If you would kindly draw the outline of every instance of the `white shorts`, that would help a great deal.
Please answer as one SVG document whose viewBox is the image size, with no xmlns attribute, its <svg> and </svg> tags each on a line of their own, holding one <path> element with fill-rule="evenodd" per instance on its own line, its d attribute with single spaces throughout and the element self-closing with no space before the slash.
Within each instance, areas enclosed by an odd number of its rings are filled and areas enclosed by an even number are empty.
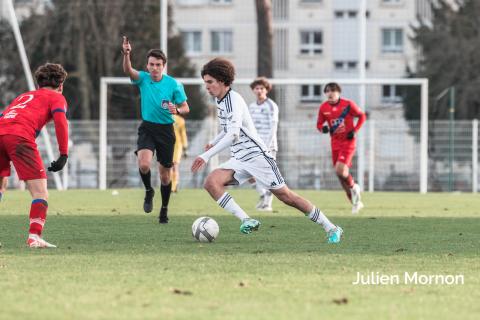
<svg viewBox="0 0 480 320">
<path fill-rule="evenodd" d="M 236 184 L 240 185 L 246 182 L 251 178 L 255 178 L 257 184 L 264 188 L 269 190 L 274 189 L 279 189 L 285 186 L 285 182 L 279 170 L 275 160 L 269 157 L 263 156 L 258 156 L 248 161 L 244 162 L 232 158 L 218 167 L 221 169 L 228 169 L 234 171 L 234 179 L 236 180 Z"/>
</svg>

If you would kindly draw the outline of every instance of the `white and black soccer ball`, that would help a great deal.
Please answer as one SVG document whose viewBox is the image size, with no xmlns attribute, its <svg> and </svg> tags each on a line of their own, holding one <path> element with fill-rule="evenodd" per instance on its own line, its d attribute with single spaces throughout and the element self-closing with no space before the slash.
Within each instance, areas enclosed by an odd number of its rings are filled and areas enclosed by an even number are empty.
<svg viewBox="0 0 480 320">
<path fill-rule="evenodd" d="M 219 233 L 219 227 L 216 221 L 209 217 L 201 217 L 194 221 L 192 228 L 192 234 L 195 239 L 201 242 L 213 242 L 217 237 Z"/>
</svg>

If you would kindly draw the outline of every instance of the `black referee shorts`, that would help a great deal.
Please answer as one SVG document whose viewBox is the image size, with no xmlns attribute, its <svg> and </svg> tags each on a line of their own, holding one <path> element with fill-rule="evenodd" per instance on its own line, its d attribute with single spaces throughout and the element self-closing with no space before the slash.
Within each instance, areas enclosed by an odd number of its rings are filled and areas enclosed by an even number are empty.
<svg viewBox="0 0 480 320">
<path fill-rule="evenodd" d="M 175 135 L 173 127 L 173 124 L 159 124 L 146 121 L 142 121 L 142 122 L 138 129 L 137 149 L 135 152 L 136 155 L 139 150 L 146 149 L 151 150 L 157 156 L 157 160 L 164 168 L 171 168 L 173 164 L 173 157 L 175 141 Z"/>
</svg>

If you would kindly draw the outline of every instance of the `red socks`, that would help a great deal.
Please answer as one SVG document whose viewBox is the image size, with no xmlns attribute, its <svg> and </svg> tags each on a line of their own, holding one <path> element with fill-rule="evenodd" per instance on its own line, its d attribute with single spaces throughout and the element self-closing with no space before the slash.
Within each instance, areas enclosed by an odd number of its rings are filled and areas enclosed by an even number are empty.
<svg viewBox="0 0 480 320">
<path fill-rule="evenodd" d="M 36 234 L 40 236 L 42 232 L 46 217 L 48 208 L 48 204 L 46 200 L 40 199 L 34 199 L 32 202 L 30 212 L 30 223 L 29 234 Z"/>
</svg>

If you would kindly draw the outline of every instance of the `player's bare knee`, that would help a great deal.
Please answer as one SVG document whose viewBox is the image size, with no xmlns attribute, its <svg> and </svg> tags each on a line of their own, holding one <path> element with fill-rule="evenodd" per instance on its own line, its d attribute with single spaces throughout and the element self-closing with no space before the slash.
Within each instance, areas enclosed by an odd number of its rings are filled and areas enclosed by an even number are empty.
<svg viewBox="0 0 480 320">
<path fill-rule="evenodd" d="M 161 176 L 161 184 L 163 185 L 167 185 L 171 182 L 171 178 L 169 174 L 168 176 Z"/>
<path fill-rule="evenodd" d="M 346 179 L 348 176 L 348 171 L 343 169 L 344 168 L 338 168 L 336 169 L 336 173 L 338 177 L 338 178 L 342 179 Z"/>
<path fill-rule="evenodd" d="M 205 190 L 209 191 L 215 188 L 215 183 L 214 179 L 210 174 L 205 180 L 203 186 Z"/>
<path fill-rule="evenodd" d="M 146 162 L 142 161 L 140 162 L 139 163 L 139 169 L 143 174 L 144 172 L 144 174 L 149 172 L 150 170 L 150 164 Z"/>
<path fill-rule="evenodd" d="M 35 199 L 39 199 L 48 200 L 48 196 L 49 196 L 48 190 L 44 190 L 46 191 L 36 191 L 32 192 L 32 198 Z"/>
</svg>

